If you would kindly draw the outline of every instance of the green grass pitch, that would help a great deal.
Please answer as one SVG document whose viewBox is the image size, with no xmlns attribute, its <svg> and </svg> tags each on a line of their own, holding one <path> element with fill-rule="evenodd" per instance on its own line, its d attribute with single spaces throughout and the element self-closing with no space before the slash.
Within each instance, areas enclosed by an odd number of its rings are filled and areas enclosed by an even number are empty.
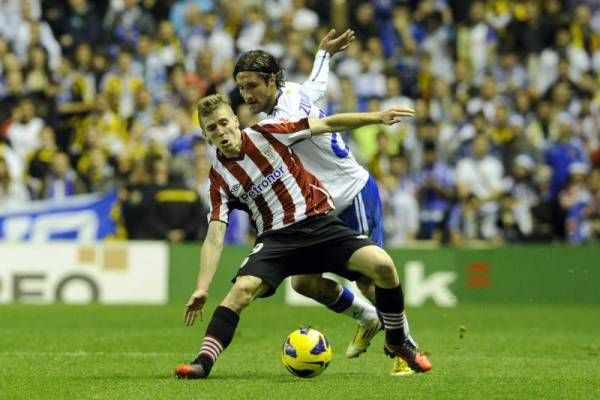
<svg viewBox="0 0 600 400">
<path fill-rule="evenodd" d="M 176 364 L 190 359 L 198 348 L 207 320 L 187 329 L 182 322 L 183 307 L 179 305 L 158 307 L 128 306 L 0 305 L 0 399 L 270 399 L 586 399 L 600 399 L 600 306 L 483 305 L 461 305 L 453 310 L 430 306 L 408 310 L 412 331 L 424 350 L 428 352 L 434 368 L 430 373 L 401 378 L 388 376 L 391 361 L 382 352 L 383 335 L 377 336 L 368 352 L 353 360 L 346 359 L 343 352 L 355 329 L 353 321 L 320 308 L 294 308 L 260 300 L 244 313 L 233 343 L 221 357 L 207 381 L 184 381 L 175 379 L 173 374 Z M 326 334 L 332 343 L 334 356 L 329 368 L 321 376 L 311 379 L 296 378 L 287 372 L 280 362 L 280 347 L 287 333 L 302 325 L 311 325 Z M 214 310 L 214 304 L 209 304 L 207 316 Z"/>
</svg>

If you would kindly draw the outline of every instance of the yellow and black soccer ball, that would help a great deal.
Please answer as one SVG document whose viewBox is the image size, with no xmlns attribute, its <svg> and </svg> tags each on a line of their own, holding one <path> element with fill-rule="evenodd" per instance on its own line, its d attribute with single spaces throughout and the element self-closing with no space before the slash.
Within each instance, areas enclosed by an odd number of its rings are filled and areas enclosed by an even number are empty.
<svg viewBox="0 0 600 400">
<path fill-rule="evenodd" d="M 310 378 L 320 375 L 328 366 L 332 358 L 333 353 L 332 348 L 327 338 L 319 331 L 309 327 L 296 330 L 290 333 L 285 340 L 282 350 L 282 361 L 285 366 L 292 374 L 302 378 Z"/>
</svg>

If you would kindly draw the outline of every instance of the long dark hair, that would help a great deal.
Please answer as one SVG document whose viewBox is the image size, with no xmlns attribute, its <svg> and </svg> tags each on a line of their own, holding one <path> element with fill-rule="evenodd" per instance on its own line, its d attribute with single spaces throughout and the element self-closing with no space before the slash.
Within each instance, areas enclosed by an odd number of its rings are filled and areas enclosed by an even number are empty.
<svg viewBox="0 0 600 400">
<path fill-rule="evenodd" d="M 238 73 L 246 71 L 255 72 L 259 73 L 266 82 L 270 77 L 274 75 L 276 80 L 276 84 L 278 88 L 282 87 L 284 83 L 284 75 L 283 70 L 275 57 L 271 54 L 262 50 L 251 50 L 241 54 L 234 68 L 233 75 L 234 81 Z"/>
</svg>

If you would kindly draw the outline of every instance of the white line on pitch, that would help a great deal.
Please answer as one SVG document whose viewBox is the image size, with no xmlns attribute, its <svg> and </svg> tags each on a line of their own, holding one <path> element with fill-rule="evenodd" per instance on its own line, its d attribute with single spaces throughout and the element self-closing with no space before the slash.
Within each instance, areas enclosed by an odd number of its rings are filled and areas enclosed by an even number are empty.
<svg viewBox="0 0 600 400">
<path fill-rule="evenodd" d="M 22 352 L 17 351 L 13 352 L 0 352 L 0 357 L 5 356 L 43 356 L 47 357 L 54 356 L 77 357 L 106 356 L 142 357 L 180 356 L 185 356 L 185 353 L 155 352 L 88 352 L 84 351 L 72 352 Z"/>
</svg>

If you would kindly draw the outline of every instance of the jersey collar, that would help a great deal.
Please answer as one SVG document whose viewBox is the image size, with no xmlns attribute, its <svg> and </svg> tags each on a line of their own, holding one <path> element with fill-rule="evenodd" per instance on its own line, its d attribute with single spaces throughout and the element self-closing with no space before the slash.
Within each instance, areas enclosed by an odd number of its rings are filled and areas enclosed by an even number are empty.
<svg viewBox="0 0 600 400">
<path fill-rule="evenodd" d="M 279 100 L 283 93 L 282 89 L 280 88 L 278 92 L 278 93 L 275 104 L 273 108 L 267 115 L 269 117 L 270 117 L 274 116 L 275 110 L 279 108 L 278 106 Z"/>
</svg>

